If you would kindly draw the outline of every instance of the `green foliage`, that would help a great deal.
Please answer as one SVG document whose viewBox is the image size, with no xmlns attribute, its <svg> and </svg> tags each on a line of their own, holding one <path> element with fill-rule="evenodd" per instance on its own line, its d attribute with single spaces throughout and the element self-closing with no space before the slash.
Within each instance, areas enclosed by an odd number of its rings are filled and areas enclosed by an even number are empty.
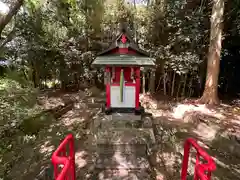
<svg viewBox="0 0 240 180">
<path fill-rule="evenodd" d="M 30 9 L 34 11 L 35 10 L 39 8 L 40 8 L 40 7 L 44 2 L 46 0 L 27 0 L 26 2 L 26 6 Z"/>
<path fill-rule="evenodd" d="M 44 112 L 37 115 L 32 117 L 32 116 L 28 118 L 25 118 L 19 127 L 19 128 L 24 134 L 31 135 L 35 135 L 41 130 L 49 124 L 51 123 L 54 118 L 51 113 L 46 113 Z"/>
<path fill-rule="evenodd" d="M 29 87 L 25 81 L 25 84 L 23 85 L 18 82 L 23 82 L 23 80 L 17 80 L 10 79 L 6 77 L 7 78 L 1 78 L 0 81 L 0 115 L 1 113 L 0 120 L 0 126 L 1 124 L 0 134 L 2 135 L 3 132 L 9 129 L 12 131 L 16 131 L 16 128 L 21 124 L 23 120 L 35 114 L 40 110 L 36 105 L 36 103 L 37 91 L 30 86 Z M 9 77 L 13 78 L 14 76 L 13 75 L 9 75 Z"/>
<path fill-rule="evenodd" d="M 23 72 L 21 72 L 23 71 L 19 72 L 15 70 L 8 69 L 6 73 L 5 74 L 5 80 L 12 81 L 17 83 L 19 83 L 14 85 L 18 86 L 16 85 L 20 86 L 19 85 L 22 87 L 27 87 L 31 88 L 32 84 L 32 82 L 27 80 L 24 76 Z M 9 84 L 11 84 L 10 81 Z M 8 86 L 7 87 L 8 89 Z"/>
<path fill-rule="evenodd" d="M 138 44 L 146 50 L 150 52 L 157 60 L 157 66 L 162 68 L 156 72 L 161 76 L 163 68 L 176 72 L 180 75 L 197 70 L 199 72 L 199 68 L 207 57 L 209 38 L 209 34 L 211 7 L 207 1 L 191 1 L 181 0 L 157 1 L 145 0 L 147 5 L 135 4 L 133 0 L 84 0 L 80 1 L 74 0 L 27 0 L 23 7 L 23 11 L 19 12 L 16 18 L 10 23 L 17 29 L 16 38 L 13 43 L 6 46 L 6 53 L 13 61 L 18 63 L 24 71 L 29 80 L 33 81 L 36 86 L 41 86 L 47 82 L 53 82 L 57 81 L 63 84 L 91 81 L 102 75 L 93 75 L 90 65 L 95 55 L 102 50 L 107 48 L 118 32 L 119 22 L 127 22 L 132 37 L 136 38 Z M 228 7 L 225 14 L 226 18 L 226 36 L 239 36 L 240 23 L 239 16 L 239 2 L 235 0 L 227 3 Z M 238 44 L 238 38 L 233 38 L 229 44 Z M 198 81 L 199 75 L 193 78 Z M 205 69 L 200 73 L 205 75 Z"/>
</svg>

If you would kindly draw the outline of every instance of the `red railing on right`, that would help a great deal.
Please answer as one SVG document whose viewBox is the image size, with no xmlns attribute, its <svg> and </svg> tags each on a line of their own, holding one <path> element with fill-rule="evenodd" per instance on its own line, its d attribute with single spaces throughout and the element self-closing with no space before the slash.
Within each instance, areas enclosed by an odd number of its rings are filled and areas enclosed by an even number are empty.
<svg viewBox="0 0 240 180">
<path fill-rule="evenodd" d="M 212 157 L 205 152 L 197 143 L 194 139 L 190 138 L 189 138 L 185 141 L 184 148 L 184 154 L 182 166 L 181 180 L 187 180 L 187 171 L 188 167 L 189 155 L 191 147 L 193 147 L 196 151 L 196 160 L 194 174 L 194 180 L 210 180 L 212 172 L 216 169 L 216 166 L 214 161 Z M 200 158 L 207 162 L 204 163 L 201 163 Z"/>
</svg>

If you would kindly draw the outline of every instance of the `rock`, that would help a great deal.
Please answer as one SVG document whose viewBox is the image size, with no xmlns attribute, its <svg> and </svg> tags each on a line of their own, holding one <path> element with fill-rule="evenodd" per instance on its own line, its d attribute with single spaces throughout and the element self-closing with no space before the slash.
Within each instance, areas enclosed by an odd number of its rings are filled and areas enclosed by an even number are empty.
<svg viewBox="0 0 240 180">
<path fill-rule="evenodd" d="M 91 96 L 99 96 L 97 95 L 101 94 L 101 90 L 98 89 L 98 88 L 94 86 L 90 88 L 87 90 L 87 93 Z"/>
<path fill-rule="evenodd" d="M 183 122 L 186 123 L 195 124 L 199 123 L 198 113 L 194 111 L 188 112 L 188 111 L 184 113 L 183 118 Z"/>
<path fill-rule="evenodd" d="M 147 157 L 141 156 L 137 156 L 134 154 L 123 154 L 120 152 L 115 152 L 114 154 L 100 155 L 100 156 L 97 161 L 96 166 L 96 168 L 100 169 L 104 169 L 107 167 L 110 169 L 143 169 L 141 170 L 150 168 L 150 166 Z"/>
<path fill-rule="evenodd" d="M 163 102 L 158 102 L 157 105 L 157 109 L 167 110 L 171 110 L 172 108 L 172 107 L 169 103 Z"/>
<path fill-rule="evenodd" d="M 85 95 L 84 91 L 80 90 L 78 92 L 78 96 L 80 97 L 84 97 Z"/>
<path fill-rule="evenodd" d="M 145 128 L 152 128 L 152 123 L 153 125 L 151 117 L 144 117 L 143 120 L 143 125 L 141 125 Z"/>
<path fill-rule="evenodd" d="M 104 128 L 106 129 L 98 129 L 98 131 L 96 133 L 98 144 L 141 144 L 150 145 L 155 144 L 155 139 L 154 134 L 152 129 L 148 128 L 134 129 L 136 128 L 116 128 L 108 129 Z"/>
</svg>

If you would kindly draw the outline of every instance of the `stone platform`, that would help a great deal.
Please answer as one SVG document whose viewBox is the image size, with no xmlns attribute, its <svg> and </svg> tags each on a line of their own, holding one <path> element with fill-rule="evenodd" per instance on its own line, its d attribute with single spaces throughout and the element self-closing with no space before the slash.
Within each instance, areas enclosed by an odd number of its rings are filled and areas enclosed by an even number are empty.
<svg viewBox="0 0 240 180">
<path fill-rule="evenodd" d="M 95 175 L 96 179 L 103 180 L 146 180 L 151 179 L 151 173 L 148 173 L 152 170 L 148 161 L 149 155 L 149 147 L 151 147 L 155 144 L 155 140 L 152 128 L 151 127 L 151 120 L 142 118 L 141 116 L 137 116 L 132 114 L 113 114 L 108 116 L 105 116 L 101 119 L 95 119 L 93 125 L 93 132 L 95 136 L 95 140 L 97 159 L 95 166 L 95 171 L 97 174 Z"/>
</svg>

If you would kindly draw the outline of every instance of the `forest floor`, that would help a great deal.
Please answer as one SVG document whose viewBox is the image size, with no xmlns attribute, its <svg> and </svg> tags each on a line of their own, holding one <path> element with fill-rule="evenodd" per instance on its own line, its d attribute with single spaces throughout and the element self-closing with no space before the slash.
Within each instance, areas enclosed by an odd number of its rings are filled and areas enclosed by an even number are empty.
<svg viewBox="0 0 240 180">
<path fill-rule="evenodd" d="M 198 140 L 198 143 L 206 149 L 209 154 L 213 156 L 218 168 L 213 174 L 215 180 L 240 180 L 240 137 L 240 106 L 238 106 L 237 101 L 232 105 L 226 104 L 222 104 L 218 107 L 214 108 L 207 108 L 206 106 L 195 104 L 191 101 L 176 102 L 162 97 L 152 97 L 148 95 L 141 95 L 141 101 L 147 112 L 151 113 L 153 118 L 155 133 L 158 145 L 157 158 L 152 160 L 154 166 L 157 173 L 157 179 L 175 180 L 180 179 L 180 172 L 183 153 L 183 145 L 186 138 L 192 137 Z M 75 137 L 76 151 L 76 166 L 78 179 L 90 179 L 91 172 L 93 171 L 94 158 L 93 149 L 91 149 L 91 143 L 89 125 L 92 120 L 96 118 L 101 118 L 102 114 L 99 107 L 101 101 L 104 101 L 104 94 L 93 89 L 85 92 L 81 91 L 77 93 L 64 94 L 60 93 L 43 93 L 39 98 L 39 103 L 46 109 L 51 109 L 60 105 L 64 105 L 66 98 L 72 99 L 74 103 L 73 107 L 58 118 L 54 118 L 42 129 L 35 135 L 24 135 L 22 134 L 12 137 L 14 142 L 9 152 L 4 155 L 2 164 L 8 164 L 8 169 L 5 173 L 3 180 L 40 179 L 48 179 L 43 176 L 52 176 L 52 168 L 50 159 L 52 152 L 56 149 L 60 142 L 68 133 L 72 133 Z M 19 140 L 20 136 L 24 137 L 22 141 Z"/>
<path fill-rule="evenodd" d="M 149 113 L 152 113 L 154 121 L 154 125 L 158 146 L 157 158 L 154 163 L 156 167 L 157 175 L 157 180 L 166 179 L 168 180 L 173 179 L 180 179 L 181 165 L 183 154 L 183 145 L 186 138 L 191 137 L 197 140 L 197 141 L 214 159 L 218 168 L 213 174 L 213 179 L 218 180 L 228 180 L 232 179 L 236 180 L 240 179 L 240 107 L 237 100 L 234 101 L 229 104 L 222 104 L 219 106 L 210 108 L 204 105 L 196 104 L 194 100 L 185 100 L 181 102 L 172 101 L 162 96 L 156 97 L 152 97 L 148 95 L 142 95 L 141 98 L 142 103 L 146 108 Z M 189 174 L 191 175 L 193 171 L 194 156 L 189 167 Z"/>
<path fill-rule="evenodd" d="M 77 170 L 86 165 L 84 163 L 87 157 L 86 151 L 87 153 L 89 145 L 86 139 L 89 132 L 89 121 L 99 116 L 100 110 L 99 105 L 95 102 L 94 93 L 87 91 L 86 92 L 80 91 L 76 93 L 70 93 L 52 92 L 44 92 L 39 96 L 38 101 L 44 111 L 45 110 L 59 109 L 64 109 L 65 106 L 68 107 L 70 101 L 74 102 L 70 109 L 68 108 L 59 114 L 53 113 L 48 113 L 47 123 L 45 123 L 43 128 L 35 134 L 30 135 L 22 132 L 21 131 L 6 140 L 9 144 L 10 150 L 4 153 L 1 159 L 2 163 L 0 165 L 0 179 L 7 180 L 17 180 L 36 179 L 41 180 L 53 179 L 53 168 L 51 165 L 51 156 L 54 150 L 56 149 L 67 134 L 71 133 L 75 136 L 76 152 L 76 164 Z M 98 100 L 102 99 L 101 93 L 97 91 Z M 88 165 L 91 164 L 89 159 Z M 37 121 L 36 125 L 40 125 Z"/>
</svg>

